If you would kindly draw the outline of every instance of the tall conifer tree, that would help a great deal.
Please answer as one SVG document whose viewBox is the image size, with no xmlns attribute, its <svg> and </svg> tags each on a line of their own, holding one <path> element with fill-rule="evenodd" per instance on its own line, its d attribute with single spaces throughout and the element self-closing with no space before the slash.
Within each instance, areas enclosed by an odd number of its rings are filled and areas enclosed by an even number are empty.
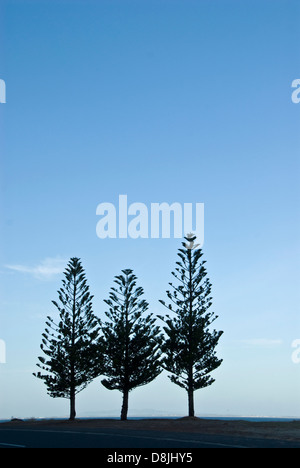
<svg viewBox="0 0 300 468">
<path fill-rule="evenodd" d="M 185 389 L 188 394 L 189 417 L 195 417 L 194 402 L 194 391 L 211 385 L 214 381 L 210 374 L 221 365 L 222 361 L 216 357 L 215 349 L 223 332 L 210 329 L 210 325 L 217 319 L 214 313 L 209 311 L 212 304 L 211 289 L 211 284 L 208 278 L 204 260 L 202 260 L 203 252 L 195 243 L 197 237 L 189 233 L 182 244 L 183 248 L 179 249 L 178 255 L 180 260 L 176 262 L 177 266 L 172 274 L 177 281 L 177 285 L 169 283 L 172 289 L 166 293 L 171 303 L 167 304 L 163 300 L 159 301 L 174 314 L 158 317 L 165 322 L 164 330 L 166 334 L 162 349 L 164 354 L 163 367 L 171 374 L 170 378 L 172 382 Z"/>
<path fill-rule="evenodd" d="M 133 389 L 147 384 L 154 380 L 161 372 L 160 359 L 160 329 L 155 324 L 156 319 L 151 314 L 145 315 L 149 305 L 141 296 L 145 293 L 141 287 L 136 287 L 136 277 L 130 269 L 122 270 L 122 274 L 115 277 L 115 283 L 118 287 L 112 287 L 109 295 L 109 299 L 105 301 L 109 308 L 106 315 L 110 321 L 101 324 L 104 337 L 104 355 L 105 359 L 104 374 L 106 378 L 101 383 L 109 390 L 120 390 L 123 395 L 123 401 L 121 413 L 121 420 L 127 420 L 129 394 Z"/>
<path fill-rule="evenodd" d="M 99 323 L 92 310 L 92 301 L 93 297 L 90 293 L 84 270 L 78 258 L 71 258 L 64 273 L 63 285 L 58 292 L 59 302 L 52 301 L 59 313 L 59 317 L 57 321 L 48 316 L 42 341 L 41 348 L 46 357 L 39 357 L 38 367 L 47 373 L 46 374 L 39 372 L 33 375 L 43 380 L 47 387 L 48 393 L 53 398 L 62 397 L 70 400 L 70 420 L 74 420 L 76 416 L 75 405 L 75 396 L 87 386 L 101 371 L 101 352 L 99 352 Z"/>
</svg>

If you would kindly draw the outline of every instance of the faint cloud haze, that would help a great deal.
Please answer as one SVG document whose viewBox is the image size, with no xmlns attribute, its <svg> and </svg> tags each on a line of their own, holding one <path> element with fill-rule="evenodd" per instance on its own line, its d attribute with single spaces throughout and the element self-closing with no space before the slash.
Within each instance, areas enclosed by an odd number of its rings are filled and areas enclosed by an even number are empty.
<svg viewBox="0 0 300 468">
<path fill-rule="evenodd" d="M 6 265 L 5 267 L 10 270 L 17 272 L 29 274 L 38 279 L 47 280 L 51 280 L 57 275 L 63 273 L 67 263 L 67 260 L 59 257 L 53 258 L 47 258 L 39 264 L 35 266 L 18 265 Z"/>
<path fill-rule="evenodd" d="M 242 343 L 247 345 L 251 346 L 268 347 L 279 346 L 283 344 L 283 340 L 279 339 L 272 339 L 264 338 L 260 338 L 258 339 L 249 339 L 241 340 Z"/>
</svg>

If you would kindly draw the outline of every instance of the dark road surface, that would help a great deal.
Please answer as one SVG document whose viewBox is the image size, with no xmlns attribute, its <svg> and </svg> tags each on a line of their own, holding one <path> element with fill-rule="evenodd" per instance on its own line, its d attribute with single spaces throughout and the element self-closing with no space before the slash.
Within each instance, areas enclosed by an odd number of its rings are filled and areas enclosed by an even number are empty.
<svg viewBox="0 0 300 468">
<path fill-rule="evenodd" d="M 153 449 L 158 448 L 171 449 L 178 448 L 189 449 L 202 448 L 300 448 L 300 442 L 271 440 L 269 439 L 258 439 L 219 435 L 197 434 L 151 431 L 145 431 L 114 429 L 81 429 L 63 430 L 60 428 L 44 427 L 39 429 L 17 428 L 10 429 L 4 428 L 0 428 L 0 448 L 107 448 L 111 449 L 126 448 L 146 448 Z"/>
</svg>

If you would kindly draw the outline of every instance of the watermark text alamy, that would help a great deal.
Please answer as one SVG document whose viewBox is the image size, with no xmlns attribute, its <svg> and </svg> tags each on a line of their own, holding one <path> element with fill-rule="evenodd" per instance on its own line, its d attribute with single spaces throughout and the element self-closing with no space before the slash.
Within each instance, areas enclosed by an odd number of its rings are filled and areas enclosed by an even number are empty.
<svg viewBox="0 0 300 468">
<path fill-rule="evenodd" d="M 6 102 L 6 84 L 4 80 L 2 79 L 0 79 L 0 102 L 1 104 L 5 104 Z"/>
<path fill-rule="evenodd" d="M 6 345 L 4 340 L 0 339 L 0 364 L 5 364 L 6 362 Z"/>
<path fill-rule="evenodd" d="M 100 217 L 96 227 L 96 234 L 100 239 L 111 238 L 128 239 L 126 238 L 136 239 L 140 238 L 145 239 L 159 239 L 182 238 L 186 233 L 193 232 L 197 237 L 197 242 L 200 249 L 204 243 L 204 203 L 184 203 L 174 202 L 170 204 L 166 202 L 145 204 L 140 202 L 135 202 L 128 205 L 128 199 L 127 195 L 119 195 L 118 206 L 112 203 L 108 202 L 101 203 L 97 206 L 96 215 Z"/>
</svg>

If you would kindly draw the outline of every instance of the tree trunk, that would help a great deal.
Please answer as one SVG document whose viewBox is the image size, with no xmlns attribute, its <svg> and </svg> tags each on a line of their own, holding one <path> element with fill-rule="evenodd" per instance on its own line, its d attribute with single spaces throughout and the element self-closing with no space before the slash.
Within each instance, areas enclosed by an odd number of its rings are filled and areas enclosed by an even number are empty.
<svg viewBox="0 0 300 468">
<path fill-rule="evenodd" d="M 123 403 L 121 413 L 121 421 L 125 421 L 127 420 L 128 408 L 129 392 L 127 389 L 123 391 Z"/>
<path fill-rule="evenodd" d="M 75 389 L 72 389 L 71 387 L 70 394 L 70 420 L 73 421 L 74 421 L 76 417 L 75 404 Z"/>
<path fill-rule="evenodd" d="M 189 413 L 189 417 L 193 417 L 195 416 L 194 405 L 194 391 L 193 389 L 189 389 L 188 392 L 188 399 Z"/>
</svg>

